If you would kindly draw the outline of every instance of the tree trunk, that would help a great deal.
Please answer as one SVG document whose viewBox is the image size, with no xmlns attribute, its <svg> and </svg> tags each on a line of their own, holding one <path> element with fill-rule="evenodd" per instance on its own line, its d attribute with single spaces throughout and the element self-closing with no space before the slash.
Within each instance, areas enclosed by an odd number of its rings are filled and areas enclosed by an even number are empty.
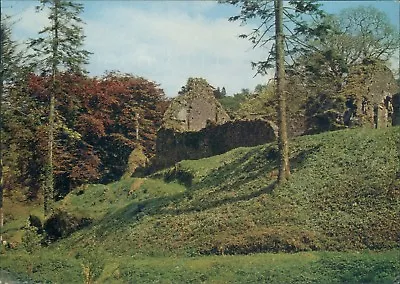
<svg viewBox="0 0 400 284">
<path fill-rule="evenodd" d="M 58 56 L 58 47 L 59 43 L 58 32 L 59 25 L 58 20 L 58 12 L 59 0 L 54 0 L 54 7 L 55 9 L 53 23 L 54 30 L 54 34 L 52 52 L 53 61 L 52 64 L 52 85 L 50 97 L 49 123 L 48 126 L 48 163 L 45 172 L 44 204 L 44 215 L 47 216 L 51 213 L 53 205 L 54 195 L 54 170 L 53 159 L 54 137 L 55 106 L 55 97 L 57 92 Z"/>
<path fill-rule="evenodd" d="M 139 113 L 136 113 L 136 141 L 139 141 Z"/>
<path fill-rule="evenodd" d="M 3 118 L 2 108 L 3 92 L 4 91 L 3 87 L 4 87 L 3 83 L 4 79 L 3 74 L 3 43 L 4 42 L 0 43 L 0 64 L 1 68 L 0 89 L 0 240 L 1 244 L 3 240 L 3 230 L 4 220 L 3 201 L 4 189 L 3 184 L 4 186 L 3 179 L 3 159 L 2 153 L 3 155 L 2 142 Z M 1 36 L 3 37 L 3 32 Z"/>
<path fill-rule="evenodd" d="M 287 134 L 286 109 L 285 75 L 284 58 L 284 45 L 283 22 L 283 0 L 274 0 L 275 8 L 275 37 L 276 59 L 276 90 L 279 102 L 277 111 L 278 117 L 278 128 L 279 126 L 278 135 L 279 159 L 279 167 L 278 184 L 287 181 L 290 175 L 289 155 Z"/>
<path fill-rule="evenodd" d="M 0 146 L 0 246 L 3 239 L 3 231 L 4 221 L 3 202 L 3 180 L 3 164 L 1 144 Z"/>
<path fill-rule="evenodd" d="M 54 90 L 52 90 L 50 100 L 49 122 L 48 127 L 48 158 L 47 165 L 45 169 L 45 177 L 44 200 L 44 213 L 46 217 L 51 213 L 53 200 L 54 196 L 54 185 L 53 156 L 54 134 L 54 124 L 55 102 L 55 97 Z M 53 86 L 56 86 L 54 81 Z M 53 79 L 55 80 L 55 75 Z"/>
</svg>

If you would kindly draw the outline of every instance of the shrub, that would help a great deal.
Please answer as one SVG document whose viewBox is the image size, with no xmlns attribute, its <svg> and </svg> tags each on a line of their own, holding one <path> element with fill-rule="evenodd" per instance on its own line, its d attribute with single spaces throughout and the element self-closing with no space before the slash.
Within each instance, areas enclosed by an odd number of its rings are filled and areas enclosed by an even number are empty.
<svg viewBox="0 0 400 284">
<path fill-rule="evenodd" d="M 25 250 L 29 253 L 33 253 L 34 252 L 41 247 L 41 244 L 43 237 L 42 235 L 38 233 L 38 228 L 35 226 L 31 225 L 31 223 L 29 219 L 24 229 L 24 234 L 22 238 L 22 245 Z"/>
<path fill-rule="evenodd" d="M 44 230 L 46 231 L 48 239 L 52 241 L 69 236 L 69 235 L 78 230 L 91 224 L 92 220 L 89 218 L 75 216 L 67 212 L 59 210 L 51 216 L 44 224 Z"/>
</svg>

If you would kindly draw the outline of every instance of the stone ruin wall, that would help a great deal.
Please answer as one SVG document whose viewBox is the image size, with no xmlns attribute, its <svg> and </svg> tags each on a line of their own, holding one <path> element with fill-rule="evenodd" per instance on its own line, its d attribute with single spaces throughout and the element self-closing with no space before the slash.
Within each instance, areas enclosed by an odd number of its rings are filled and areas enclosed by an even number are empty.
<svg viewBox="0 0 400 284">
<path fill-rule="evenodd" d="M 199 159 L 221 154 L 238 147 L 254 146 L 274 141 L 277 136 L 277 127 L 273 123 L 263 119 L 232 121 L 218 101 L 214 97 L 212 92 L 213 88 L 203 79 L 192 78 L 188 80 L 187 88 L 173 102 L 165 114 L 163 127 L 157 132 L 156 155 L 152 162 L 154 169 L 161 169 L 172 165 L 179 161 L 187 159 Z M 353 83 L 362 88 L 352 89 L 352 84 L 345 86 L 344 94 L 354 98 L 355 111 L 351 114 L 354 125 L 380 128 L 395 125 L 400 125 L 400 94 L 392 95 L 399 91 L 392 73 L 387 67 L 377 66 L 372 66 L 373 70 L 357 70 L 356 77 Z M 304 122 L 300 119 L 289 125 L 288 130 L 291 137 L 303 134 Z"/>
<path fill-rule="evenodd" d="M 201 78 L 189 78 L 187 85 L 183 89 L 180 93 L 172 102 L 164 114 L 163 125 L 164 128 L 171 128 L 177 131 L 198 131 L 206 127 L 207 123 L 218 124 L 222 124 L 230 120 L 229 116 L 225 111 L 214 95 L 215 88 L 208 84 L 206 80 Z"/>
<path fill-rule="evenodd" d="M 221 125 L 210 125 L 196 132 L 177 132 L 172 129 L 165 128 L 161 128 L 157 134 L 156 151 L 156 155 L 153 164 L 155 169 L 161 169 L 172 165 L 179 161 L 187 159 L 200 159 L 224 153 L 235 148 L 247 146 L 247 147 L 259 145 L 276 140 L 277 134 L 277 127 L 273 123 L 263 120 L 244 120 L 242 121 L 230 121 Z"/>
<path fill-rule="evenodd" d="M 355 109 L 348 112 L 348 122 L 349 126 L 361 126 L 375 128 L 381 128 L 396 125 L 396 116 L 399 116 L 399 108 L 395 106 L 397 103 L 395 95 L 399 90 L 395 79 L 391 70 L 383 64 L 375 63 L 367 65 L 361 65 L 349 75 L 350 84 L 344 87 L 343 93 L 350 97 L 354 98 Z M 360 87 L 354 89 L 355 85 Z"/>
<path fill-rule="evenodd" d="M 187 104 L 182 105 L 177 114 L 175 119 L 182 124 L 179 130 L 190 131 L 198 131 L 206 127 L 208 122 L 218 124 L 224 123 L 230 119 L 221 106 L 217 105 L 214 101 L 209 101 L 200 97 L 196 97 L 191 99 Z"/>
<path fill-rule="evenodd" d="M 400 93 L 396 93 L 392 98 L 393 113 L 392 116 L 392 125 L 395 126 L 400 126 Z"/>
</svg>

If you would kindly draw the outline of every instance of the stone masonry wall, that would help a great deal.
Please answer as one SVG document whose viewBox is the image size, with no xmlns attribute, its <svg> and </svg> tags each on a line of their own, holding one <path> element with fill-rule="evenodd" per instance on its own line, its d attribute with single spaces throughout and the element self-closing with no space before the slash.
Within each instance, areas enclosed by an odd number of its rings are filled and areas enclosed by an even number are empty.
<svg viewBox="0 0 400 284">
<path fill-rule="evenodd" d="M 392 71 L 388 67 L 381 63 L 377 62 L 370 62 L 356 66 L 351 69 L 342 92 L 345 97 L 352 100 L 354 106 L 351 110 L 351 116 L 348 117 L 350 121 L 344 122 L 350 126 L 364 126 L 374 128 L 383 128 L 392 125 L 392 96 L 398 92 L 398 87 Z"/>
<path fill-rule="evenodd" d="M 274 141 L 277 136 L 277 128 L 273 123 L 262 120 L 253 120 L 251 121 L 231 121 L 221 125 L 209 125 L 205 128 L 196 132 L 176 132 L 172 129 L 162 128 L 158 131 L 156 146 L 156 155 L 153 164 L 156 169 L 164 168 L 172 165 L 179 161 L 187 159 L 198 159 L 220 154 L 224 153 L 234 148 L 246 146 L 254 146 Z"/>
<path fill-rule="evenodd" d="M 393 108 L 392 121 L 392 125 L 395 126 L 399 126 L 400 124 L 400 93 L 394 95 L 392 99 Z"/>
<path fill-rule="evenodd" d="M 214 95 L 214 88 L 208 84 L 206 80 L 201 78 L 189 78 L 187 84 L 180 93 L 171 103 L 164 115 L 163 124 L 163 128 L 170 128 L 176 131 L 198 131 L 207 126 L 207 123 L 222 124 L 230 120 L 230 118 Z"/>
</svg>

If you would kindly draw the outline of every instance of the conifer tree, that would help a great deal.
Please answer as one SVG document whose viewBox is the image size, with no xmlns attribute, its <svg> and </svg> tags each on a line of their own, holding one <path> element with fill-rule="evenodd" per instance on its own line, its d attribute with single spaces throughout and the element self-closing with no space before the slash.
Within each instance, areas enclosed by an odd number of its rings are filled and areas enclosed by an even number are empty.
<svg viewBox="0 0 400 284">
<path fill-rule="evenodd" d="M 284 55 L 285 57 L 284 46 L 283 21 L 283 0 L 274 0 L 275 8 L 275 40 L 276 62 L 276 91 L 278 99 L 278 103 L 277 112 L 279 129 L 278 130 L 278 145 L 280 156 L 278 182 L 286 181 L 290 175 L 289 154 L 287 132 L 286 102 L 285 76 Z"/>
<path fill-rule="evenodd" d="M 249 34 L 244 34 L 239 37 L 248 39 L 253 43 L 253 47 L 265 47 L 268 43 L 273 43 L 267 60 L 260 62 L 252 63 L 253 67 L 257 67 L 258 73 L 263 74 L 267 73 L 267 69 L 275 67 L 276 91 L 278 99 L 277 111 L 279 132 L 278 133 L 278 143 L 280 156 L 279 161 L 279 168 L 278 183 L 284 182 L 290 177 L 289 153 L 287 135 L 286 108 L 285 71 L 285 55 L 291 56 L 305 48 L 302 38 L 305 34 L 310 35 L 320 32 L 321 27 L 317 26 L 312 28 L 302 16 L 309 15 L 320 17 L 324 16 L 315 0 L 291 0 L 284 7 L 283 0 L 228 0 L 219 2 L 226 3 L 241 7 L 240 14 L 229 18 L 230 21 L 241 21 L 244 25 L 249 21 L 254 19 L 258 22 L 258 26 Z"/>
<path fill-rule="evenodd" d="M 57 80 L 60 72 L 68 72 L 77 74 L 81 74 L 85 73 L 83 65 L 88 63 L 88 57 L 90 53 L 82 48 L 85 36 L 83 34 L 83 22 L 79 16 L 83 10 L 83 5 L 76 2 L 64 0 L 40 0 L 41 5 L 37 7 L 38 11 L 42 11 L 47 7 L 49 11 L 48 18 L 50 22 L 49 26 L 44 27 L 39 33 L 39 37 L 31 40 L 30 45 L 35 52 L 34 57 L 35 67 L 43 74 L 51 76 L 52 80 L 50 93 L 50 97 L 48 121 L 48 152 L 47 163 L 44 168 L 44 180 L 43 184 L 44 202 L 44 212 L 46 216 L 51 212 L 52 203 L 54 198 L 54 174 L 53 163 L 55 120 L 55 104 L 59 90 Z"/>
</svg>

